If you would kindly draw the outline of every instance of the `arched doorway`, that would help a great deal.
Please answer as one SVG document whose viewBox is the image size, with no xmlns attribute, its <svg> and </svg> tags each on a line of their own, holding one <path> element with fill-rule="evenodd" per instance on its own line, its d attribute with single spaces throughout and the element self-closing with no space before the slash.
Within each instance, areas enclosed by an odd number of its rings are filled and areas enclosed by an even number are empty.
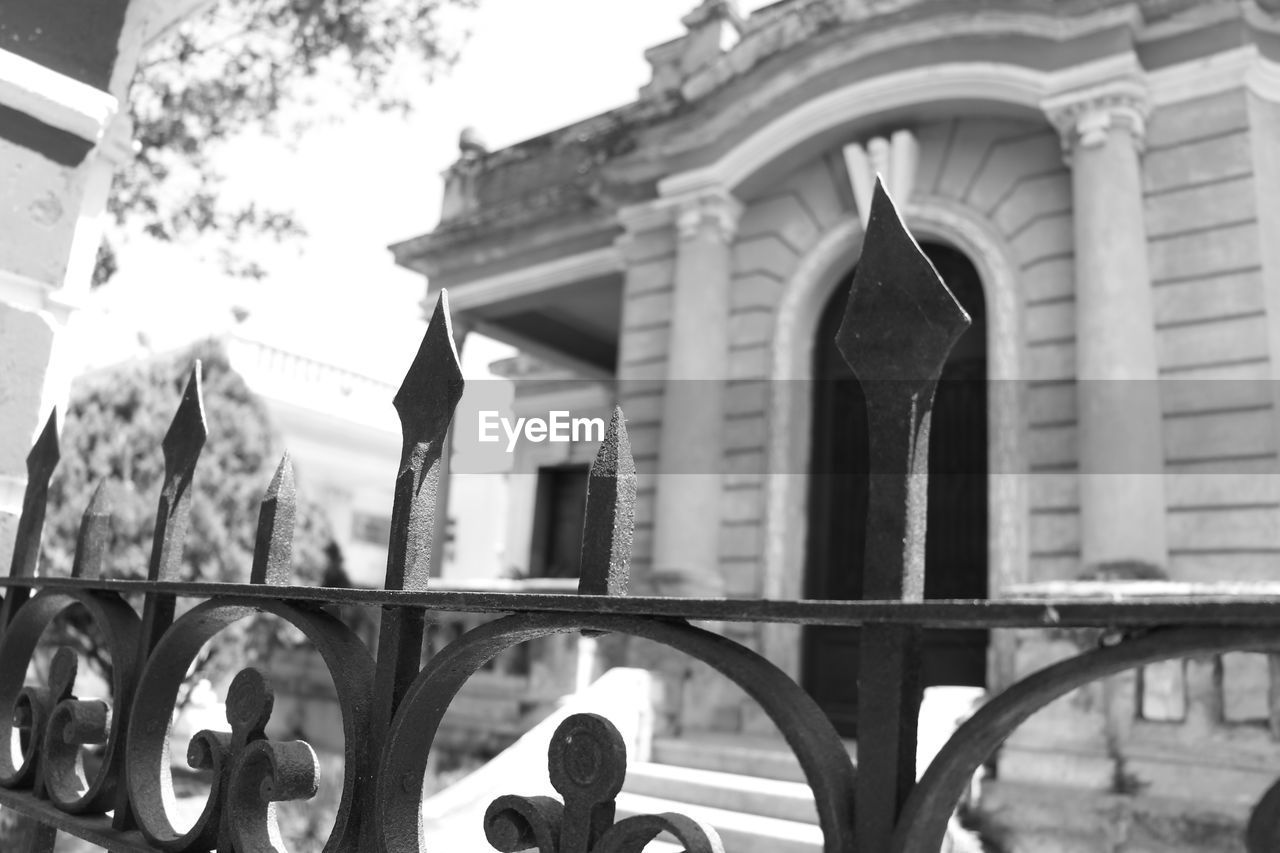
<svg viewBox="0 0 1280 853">
<path fill-rule="evenodd" d="M 965 255 L 949 246 L 927 242 L 921 246 L 974 321 L 951 353 L 936 394 L 930 433 L 929 523 L 926 544 L 926 598 L 986 598 L 988 590 L 987 399 L 987 342 L 984 295 L 979 274 Z M 865 402 L 860 386 L 834 344 L 852 281 L 852 271 L 838 286 L 823 310 L 814 347 L 812 443 L 809 490 L 809 523 L 806 554 L 806 597 L 817 599 L 859 599 L 862 594 L 868 460 Z M 801 681 L 846 737 L 856 735 L 858 630 L 812 626 L 804 631 Z M 983 631 L 927 630 L 925 634 L 923 685 L 986 685 L 986 635 Z"/>
</svg>

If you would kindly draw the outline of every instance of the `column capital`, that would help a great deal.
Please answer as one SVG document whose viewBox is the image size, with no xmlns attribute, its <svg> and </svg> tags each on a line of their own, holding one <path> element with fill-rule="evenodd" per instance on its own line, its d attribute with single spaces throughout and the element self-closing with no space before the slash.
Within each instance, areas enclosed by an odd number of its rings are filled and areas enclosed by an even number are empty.
<svg viewBox="0 0 1280 853">
<path fill-rule="evenodd" d="M 727 245 L 733 241 L 744 206 L 730 192 L 719 190 L 701 194 L 679 201 L 675 220 L 680 240 L 694 239 L 705 233 L 709 233 L 718 241 Z"/>
<path fill-rule="evenodd" d="M 1141 152 L 1145 143 L 1146 121 L 1150 113 L 1150 99 L 1145 85 L 1135 80 L 1117 80 L 1098 85 L 1050 96 L 1041 103 L 1042 110 L 1059 132 L 1064 152 L 1069 158 L 1076 149 L 1098 147 L 1104 142 L 1110 129 L 1117 126 L 1127 129 L 1136 148 Z"/>
</svg>

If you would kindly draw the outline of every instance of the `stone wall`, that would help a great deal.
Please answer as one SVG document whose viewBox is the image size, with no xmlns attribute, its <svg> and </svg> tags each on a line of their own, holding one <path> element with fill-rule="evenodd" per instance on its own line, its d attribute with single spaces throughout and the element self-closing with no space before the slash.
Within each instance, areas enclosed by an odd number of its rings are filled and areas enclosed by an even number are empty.
<svg viewBox="0 0 1280 853">
<path fill-rule="evenodd" d="M 1274 308 L 1267 300 L 1264 232 L 1259 226 L 1260 170 L 1269 166 L 1255 155 L 1266 117 L 1249 114 L 1247 93 L 1238 91 L 1161 106 L 1150 119 L 1142 163 L 1163 414 L 1170 578 L 1185 581 L 1272 581 L 1280 512 L 1276 470 L 1276 401 L 1272 370 Z M 1000 754 L 999 781 L 989 788 L 983 804 L 995 826 L 1013 835 L 1012 850 L 1242 850 L 1240 830 L 1253 804 L 1272 783 L 1280 751 L 1276 721 L 1280 682 L 1275 662 L 1264 655 L 1240 653 L 1150 666 L 1076 691 L 1037 714 L 1017 731 Z M 1034 477 L 1036 541 L 1045 543 L 1048 523 L 1062 564 L 1038 576 L 1068 578 L 1079 549 L 1078 498 L 1073 475 Z M 1017 672 L 1027 673 L 1086 648 L 1098 638 L 1088 632 L 1019 632 L 1015 640 Z M 1074 396 L 1068 382 L 1056 401 L 1064 437 L 1075 431 Z"/>
</svg>

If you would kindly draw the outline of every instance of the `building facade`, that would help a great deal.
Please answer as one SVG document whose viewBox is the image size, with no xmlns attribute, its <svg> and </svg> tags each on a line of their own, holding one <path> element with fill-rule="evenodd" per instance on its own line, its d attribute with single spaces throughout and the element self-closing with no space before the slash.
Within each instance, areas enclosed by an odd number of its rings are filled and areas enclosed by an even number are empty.
<svg viewBox="0 0 1280 853">
<path fill-rule="evenodd" d="M 1280 355 L 1280 3 L 1258 0 L 1001 0 L 783 0 L 744 17 L 726 0 L 706 0 L 685 18 L 686 35 L 646 52 L 654 74 L 632 104 L 498 152 L 467 139 L 448 174 L 440 226 L 392 248 L 398 261 L 447 289 L 459 323 L 515 345 L 553 374 L 599 389 L 594 406 L 622 405 L 641 477 L 633 574 L 646 592 L 744 597 L 856 597 L 860 590 L 859 466 L 866 464 L 859 389 L 830 344 L 857 260 L 875 175 L 880 175 L 924 249 L 975 321 L 949 362 L 934 418 L 927 593 L 966 598 L 1030 595 L 1049 587 L 1096 594 L 1098 580 L 1146 579 L 1169 585 L 1275 582 L 1280 539 L 1275 365 Z M 1245 655 L 1159 667 L 1082 691 L 1035 718 L 1004 750 L 984 802 L 993 821 L 1027 849 L 1220 850 L 1280 766 L 1271 662 Z M 721 625 L 802 681 L 847 735 L 856 736 L 853 634 L 782 627 Z M 931 637 L 925 665 L 928 683 L 999 687 L 1096 637 L 998 631 L 995 635 Z M 671 723 L 683 730 L 761 733 L 763 724 L 747 701 L 679 662 L 656 661 L 675 686 Z M 507 553 L 546 562 L 550 487 L 515 490 Z M 515 468 L 528 472 L 585 458 L 572 448 L 559 463 L 530 448 Z"/>
</svg>

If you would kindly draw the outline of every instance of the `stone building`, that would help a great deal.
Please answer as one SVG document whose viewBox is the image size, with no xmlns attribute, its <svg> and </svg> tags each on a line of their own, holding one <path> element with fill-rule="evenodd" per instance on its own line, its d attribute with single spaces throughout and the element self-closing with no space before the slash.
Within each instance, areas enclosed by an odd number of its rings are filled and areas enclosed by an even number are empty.
<svg viewBox="0 0 1280 853">
<path fill-rule="evenodd" d="M 508 376 L 576 381 L 574 413 L 622 404 L 642 478 L 633 573 L 640 588 L 668 594 L 851 598 L 861 586 L 858 490 L 830 472 L 859 470 L 860 394 L 830 343 L 858 254 L 875 173 L 880 173 L 920 243 L 976 321 L 949 364 L 934 427 L 932 504 L 928 558 L 931 596 L 987 597 L 1096 590 L 1081 579 L 1122 575 L 1126 565 L 1170 583 L 1274 582 L 1280 543 L 1275 365 L 1280 354 L 1280 3 L 1269 0 L 782 0 L 744 17 L 726 0 L 707 0 L 683 19 L 687 34 L 647 51 L 653 77 L 631 104 L 499 151 L 487 151 L 470 137 L 449 172 L 440 226 L 392 248 L 398 261 L 449 290 L 456 323 L 519 346 Z M 1227 850 L 1222 828 L 1237 825 L 1280 767 L 1273 685 L 1266 659 L 1231 656 L 1159 667 L 1082 691 L 1037 716 L 1003 752 L 984 800 L 992 821 L 1032 849 Z M 801 680 L 848 736 L 857 734 L 849 633 L 720 625 Z M 535 574 L 551 560 L 573 478 L 594 448 L 543 444 L 518 451 L 528 488 L 513 488 L 508 555 L 528 554 Z M 925 666 L 928 681 L 999 687 L 1076 648 L 1080 637 L 1002 633 L 931 639 Z M 761 722 L 742 698 L 687 677 L 677 725 L 685 731 L 760 732 Z M 555 383 L 528 383 L 518 406 L 555 409 Z"/>
</svg>

